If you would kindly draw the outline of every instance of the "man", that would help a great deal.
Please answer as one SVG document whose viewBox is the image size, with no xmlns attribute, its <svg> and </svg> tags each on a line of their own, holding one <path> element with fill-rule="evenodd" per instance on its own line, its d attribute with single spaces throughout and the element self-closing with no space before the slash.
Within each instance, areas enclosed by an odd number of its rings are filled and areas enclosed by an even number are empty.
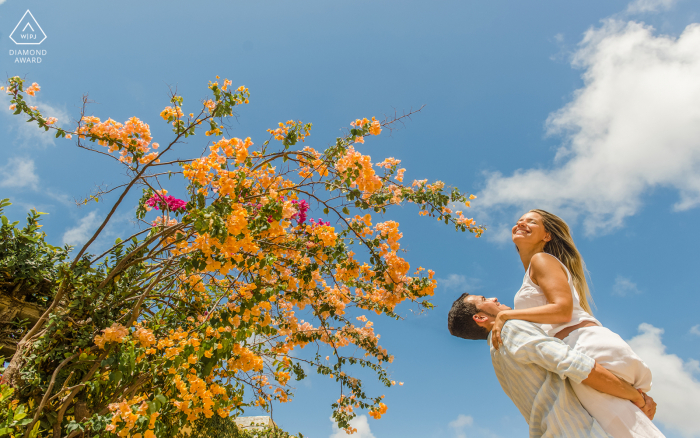
<svg viewBox="0 0 700 438">
<path fill-rule="evenodd" d="M 528 423 L 531 437 L 608 437 L 621 438 L 664 437 L 651 422 L 657 407 L 652 398 L 635 390 L 632 386 L 619 379 L 588 356 L 574 350 L 558 339 L 548 336 L 535 324 L 520 320 L 510 320 L 503 327 L 501 334 L 503 347 L 498 350 L 490 347 L 492 362 L 498 379 L 503 389 L 515 404 Z M 452 335 L 468 339 L 486 339 L 491 346 L 491 332 L 496 316 L 500 311 L 511 309 L 494 298 L 465 294 L 455 301 L 448 315 L 448 327 Z M 635 427 L 622 429 L 615 424 L 600 424 L 583 408 L 572 388 L 572 384 L 592 388 L 600 398 L 601 406 L 607 406 L 634 416 Z"/>
</svg>

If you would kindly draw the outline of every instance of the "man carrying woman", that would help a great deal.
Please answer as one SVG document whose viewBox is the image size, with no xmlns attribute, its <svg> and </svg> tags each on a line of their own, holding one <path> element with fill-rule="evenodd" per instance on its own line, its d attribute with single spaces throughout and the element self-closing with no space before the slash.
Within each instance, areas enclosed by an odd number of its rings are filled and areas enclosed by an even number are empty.
<svg viewBox="0 0 700 438">
<path fill-rule="evenodd" d="M 619 336 L 601 325 L 592 315 L 588 303 L 589 294 L 584 274 L 584 266 L 565 222 L 553 214 L 540 210 L 532 210 L 520 218 L 512 230 L 512 237 L 526 271 L 522 286 L 515 296 L 515 310 L 499 304 L 497 299 L 486 299 L 465 294 L 454 303 L 448 318 L 448 327 L 453 335 L 470 339 L 489 339 L 494 367 L 503 388 L 518 406 L 530 425 L 531 436 L 580 436 L 581 430 L 560 424 L 563 417 L 544 415 L 541 404 L 548 405 L 556 394 L 548 390 L 543 396 L 526 385 L 543 379 L 547 386 L 557 379 L 566 379 L 582 405 L 606 433 L 615 438 L 664 437 L 641 410 L 648 399 L 655 412 L 655 403 L 645 394 L 651 387 L 651 371 Z M 537 377 L 527 365 L 535 366 L 554 374 Z M 521 379 L 511 379 L 523 365 L 528 369 Z M 561 397 L 568 398 L 566 390 L 559 389 Z M 591 431 L 597 430 L 593 426 L 579 426 Z M 654 418 L 648 406 L 645 412 Z M 569 387 L 563 380 L 561 388 Z"/>
</svg>

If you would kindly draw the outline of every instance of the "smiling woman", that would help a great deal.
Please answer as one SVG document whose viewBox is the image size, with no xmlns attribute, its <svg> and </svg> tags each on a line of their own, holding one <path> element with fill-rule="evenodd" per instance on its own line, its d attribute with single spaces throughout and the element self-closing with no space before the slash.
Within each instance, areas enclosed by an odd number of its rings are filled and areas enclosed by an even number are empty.
<svg viewBox="0 0 700 438">
<path fill-rule="evenodd" d="M 501 342 L 500 333 L 503 324 L 510 319 L 520 319 L 540 324 L 550 336 L 559 336 L 563 339 L 572 329 L 601 324 L 591 315 L 587 300 L 588 290 L 584 274 L 585 271 L 583 261 L 572 239 L 568 225 L 560 218 L 544 210 L 531 210 L 520 218 L 512 230 L 512 238 L 526 272 L 522 285 L 515 297 L 515 310 L 503 312 L 498 316 L 494 328 L 494 347 L 498 348 Z"/>
</svg>

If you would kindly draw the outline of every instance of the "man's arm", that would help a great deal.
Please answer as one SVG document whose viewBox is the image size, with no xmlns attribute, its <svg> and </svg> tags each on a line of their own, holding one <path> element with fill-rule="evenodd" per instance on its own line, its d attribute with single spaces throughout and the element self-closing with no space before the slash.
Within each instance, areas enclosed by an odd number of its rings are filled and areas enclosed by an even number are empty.
<svg viewBox="0 0 700 438">
<path fill-rule="evenodd" d="M 576 383 L 580 383 L 587 378 L 595 366 L 595 360 L 573 349 L 560 340 L 549 336 L 540 328 L 529 322 L 518 320 L 509 320 L 504 326 L 502 332 L 503 348 L 503 354 L 508 354 L 515 360 L 522 363 L 531 363 L 558 375 L 563 379 L 567 378 Z"/>
<path fill-rule="evenodd" d="M 581 382 L 582 383 L 600 392 L 630 401 L 642 410 L 646 404 L 644 396 L 629 384 L 621 380 L 609 371 L 596 362 L 594 367 L 589 374 L 588 377 Z"/>
<path fill-rule="evenodd" d="M 619 379 L 588 356 L 573 349 L 560 340 L 546 335 L 540 328 L 528 322 L 517 320 L 511 320 L 506 323 L 502 332 L 505 350 L 510 355 L 516 360 L 523 363 L 532 363 L 558 375 L 563 378 L 567 378 L 576 383 L 583 383 L 599 391 L 622 399 L 629 400 L 642 409 L 647 416 L 653 418 L 652 406 L 645 407 L 645 397 L 627 383 Z"/>
</svg>

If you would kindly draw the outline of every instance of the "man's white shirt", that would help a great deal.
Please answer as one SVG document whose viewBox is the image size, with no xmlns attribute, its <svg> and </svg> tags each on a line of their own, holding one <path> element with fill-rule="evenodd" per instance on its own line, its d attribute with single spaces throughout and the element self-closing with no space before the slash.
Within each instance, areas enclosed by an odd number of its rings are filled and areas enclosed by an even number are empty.
<svg viewBox="0 0 700 438">
<path fill-rule="evenodd" d="M 529 322 L 518 320 L 509 320 L 504 326 L 501 333 L 503 344 L 499 350 L 491 348 L 492 362 L 498 379 L 504 391 L 515 404 L 528 423 L 531 437 L 554 438 L 568 437 L 575 438 L 608 438 L 609 436 L 600 425 L 582 406 L 566 379 L 579 384 L 586 379 L 595 365 L 595 361 L 589 357 L 572 349 L 560 340 L 547 336 L 543 330 Z M 487 341 L 491 345 L 491 334 Z"/>
</svg>

